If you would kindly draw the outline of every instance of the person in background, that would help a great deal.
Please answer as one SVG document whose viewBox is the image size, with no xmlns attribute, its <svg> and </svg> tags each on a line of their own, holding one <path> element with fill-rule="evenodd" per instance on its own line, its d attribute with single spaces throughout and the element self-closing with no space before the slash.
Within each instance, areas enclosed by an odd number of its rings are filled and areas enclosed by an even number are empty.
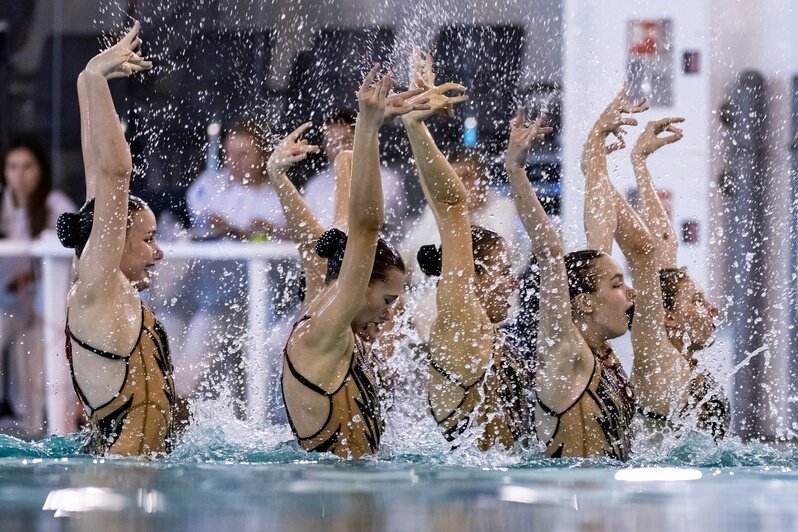
<svg viewBox="0 0 798 532">
<path fill-rule="evenodd" d="M 285 217 L 276 191 L 267 174 L 267 163 L 271 150 L 270 130 L 260 121 L 250 118 L 240 118 L 231 125 L 223 142 L 224 153 L 222 169 L 210 169 L 201 174 L 188 189 L 186 199 L 192 222 L 192 233 L 197 239 L 243 242 L 259 242 L 287 239 Z M 244 416 L 245 372 L 241 364 L 247 331 L 248 296 L 247 267 L 246 262 L 230 260 L 209 261 L 198 261 L 189 275 L 196 279 L 197 312 L 192 316 L 186 332 L 186 358 L 178 367 L 183 393 L 195 392 L 201 383 L 213 395 L 226 388 L 235 400 L 236 415 Z M 270 285 L 278 288 L 278 293 L 274 294 L 272 320 L 282 317 L 296 300 L 289 292 L 296 284 L 288 280 L 298 277 L 298 269 L 287 264 L 271 262 Z"/>
<path fill-rule="evenodd" d="M 356 114 L 343 108 L 330 113 L 324 121 L 321 147 L 328 163 L 325 169 L 309 179 L 304 188 L 304 198 L 314 216 L 325 229 L 333 226 L 335 210 L 334 192 L 336 189 L 334 163 L 340 152 L 353 149 L 355 122 Z M 405 189 L 401 176 L 383 164 L 381 168 L 385 201 L 385 216 L 383 232 L 386 238 L 393 239 L 399 236 L 404 223 L 407 209 Z"/>
<path fill-rule="evenodd" d="M 41 435 L 44 428 L 44 400 L 42 326 L 39 316 L 36 291 L 38 272 L 36 261 L 29 257 L 0 258 L 0 353 L 2 380 L 2 397 L 0 404 L 0 430 L 25 437 Z M 7 239 L 29 241 L 52 235 L 59 215 L 75 210 L 75 205 L 63 192 L 53 189 L 50 164 L 44 147 L 35 139 L 22 137 L 13 141 L 4 153 L 2 167 L 0 210 L 0 237 Z"/>
</svg>

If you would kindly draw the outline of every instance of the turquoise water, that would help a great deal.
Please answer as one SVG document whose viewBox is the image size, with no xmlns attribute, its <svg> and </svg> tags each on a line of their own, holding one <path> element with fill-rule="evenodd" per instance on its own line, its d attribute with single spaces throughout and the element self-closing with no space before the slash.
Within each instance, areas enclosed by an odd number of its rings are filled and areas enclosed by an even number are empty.
<svg viewBox="0 0 798 532">
<path fill-rule="evenodd" d="M 461 530 L 798 530 L 798 455 L 792 446 L 773 446 L 726 441 L 718 447 L 703 435 L 693 434 L 657 454 L 649 452 L 625 465 L 606 460 L 546 460 L 537 450 L 520 453 L 468 453 L 388 452 L 368 460 L 346 461 L 331 456 L 306 453 L 294 444 L 285 426 L 277 425 L 249 431 L 244 423 L 234 422 L 189 433 L 171 456 L 157 461 L 97 458 L 79 454 L 81 436 L 54 437 L 38 442 L 24 442 L 0 435 L 0 512 L 3 531 L 20 530 Z"/>
</svg>

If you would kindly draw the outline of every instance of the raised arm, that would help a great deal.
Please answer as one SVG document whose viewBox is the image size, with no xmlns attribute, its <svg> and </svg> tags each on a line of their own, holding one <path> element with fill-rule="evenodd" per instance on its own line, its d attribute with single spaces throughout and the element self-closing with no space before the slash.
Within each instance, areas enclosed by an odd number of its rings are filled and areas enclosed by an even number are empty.
<svg viewBox="0 0 798 532">
<path fill-rule="evenodd" d="M 526 161 L 531 145 L 542 138 L 551 129 L 542 126 L 542 117 L 527 126 L 524 111 L 520 110 L 511 123 L 509 141 L 505 159 L 505 165 L 512 188 L 514 202 L 532 242 L 532 249 L 538 263 L 540 278 L 539 293 L 540 307 L 537 341 L 537 366 L 538 394 L 543 403 L 556 411 L 563 411 L 583 392 L 589 381 L 592 368 L 592 355 L 588 346 L 573 323 L 563 248 L 560 238 L 552 226 L 526 174 Z"/>
<path fill-rule="evenodd" d="M 638 405 L 645 410 L 667 417 L 672 407 L 687 388 L 689 371 L 684 360 L 668 340 L 664 324 L 665 316 L 659 279 L 656 240 L 625 199 L 608 179 L 606 155 L 624 147 L 622 125 L 636 125 L 635 119 L 623 117 L 625 113 L 639 112 L 646 108 L 645 102 L 629 103 L 624 89 L 606 108 L 589 134 L 582 161 L 586 182 L 585 209 L 585 229 L 593 228 L 593 236 L 611 231 L 610 238 L 615 240 L 629 263 L 632 275 L 632 283 L 636 290 L 634 319 L 631 332 L 634 358 L 632 380 L 638 395 Z M 619 140 L 605 148 L 606 136 L 614 134 Z"/>
<path fill-rule="evenodd" d="M 333 226 L 338 228 L 346 232 L 348 231 L 348 218 L 349 200 L 351 188 L 352 160 L 353 153 L 349 150 L 343 150 L 336 158 L 334 162 L 335 179 L 336 183 Z"/>
<path fill-rule="evenodd" d="M 608 254 L 612 252 L 612 243 L 617 224 L 618 216 L 612 193 L 611 185 L 607 178 L 608 173 L 606 159 L 607 154 L 625 147 L 623 126 L 635 126 L 638 122 L 624 114 L 642 112 L 648 108 L 644 101 L 633 103 L 629 101 L 627 88 L 623 88 L 603 111 L 589 133 L 584 147 L 581 164 L 585 178 L 584 227 L 587 239 L 587 247 Z M 617 141 L 605 147 L 605 141 L 609 135 L 615 135 Z"/>
<path fill-rule="evenodd" d="M 86 86 L 86 77 L 81 73 L 78 78 L 77 87 L 79 103 L 81 125 L 81 141 L 82 155 L 84 163 L 85 183 L 85 202 L 95 197 L 97 175 L 96 158 L 91 143 L 91 122 L 89 118 L 89 113 L 88 90 Z"/>
<path fill-rule="evenodd" d="M 301 135 L 311 124 L 305 123 L 292 132 L 278 144 L 267 163 L 267 174 L 279 198 L 286 220 L 287 237 L 297 244 L 306 278 L 306 300 L 310 301 L 323 289 L 326 266 L 326 260 L 318 256 L 315 251 L 315 246 L 324 229 L 311 212 L 302 196 L 287 176 L 287 170 L 293 165 L 305 159 L 309 153 L 318 153 L 319 147 L 310 144 L 304 139 L 300 140 Z"/>
<path fill-rule="evenodd" d="M 670 342 L 664 325 L 665 317 L 658 267 L 657 241 L 623 196 L 610 184 L 611 192 L 618 214 L 618 225 L 614 236 L 626 258 L 631 269 L 632 283 L 636 291 L 634 319 L 631 330 L 633 350 L 633 370 L 631 379 L 637 393 L 639 407 L 644 410 L 665 417 L 680 411 L 686 403 L 689 386 L 690 370 L 687 362 Z"/>
<path fill-rule="evenodd" d="M 436 293 L 436 317 L 430 332 L 433 360 L 437 366 L 459 377 L 461 386 L 469 386 L 484 374 L 494 335 L 490 321 L 474 292 L 475 272 L 470 221 L 467 208 L 467 192 L 460 178 L 436 145 L 424 121 L 435 113 L 451 114 L 452 106 L 467 99 L 464 88 L 454 82 L 435 87 L 430 55 L 417 55 L 414 86 L 426 88 L 425 96 L 429 98 L 430 109 L 422 112 L 409 113 L 403 119 L 424 194 L 436 220 L 441 239 L 442 258 L 440 279 Z M 446 403 L 432 391 L 431 399 L 436 410 Z"/>
<path fill-rule="evenodd" d="M 328 352 L 345 352 L 341 347 L 349 336 L 352 321 L 359 310 L 369 284 L 375 256 L 378 234 L 383 222 L 383 202 L 380 172 L 378 131 L 386 117 L 399 116 L 417 107 L 407 101 L 421 91 L 412 91 L 388 97 L 394 79 L 389 75 L 374 83 L 380 66 L 375 65 L 365 79 L 358 93 L 359 111 L 355 131 L 348 213 L 348 224 L 349 232 L 342 265 L 335 288 L 322 293 L 323 300 L 313 301 L 313 306 L 315 326 L 303 336 L 303 342 L 317 351 Z"/>
<path fill-rule="evenodd" d="M 663 146 L 679 141 L 682 137 L 682 130 L 673 124 L 684 122 L 684 118 L 662 118 L 648 123 L 639 137 L 632 151 L 631 158 L 633 169 L 636 177 L 640 201 L 639 210 L 646 225 L 657 240 L 659 268 L 676 268 L 677 262 L 678 241 L 667 212 L 661 202 L 653 183 L 651 175 L 647 166 L 647 158 Z M 670 135 L 658 136 L 663 133 L 670 133 Z"/>
<path fill-rule="evenodd" d="M 122 285 L 116 281 L 121 278 L 120 263 L 125 244 L 128 214 L 129 181 L 132 168 L 131 154 L 116 112 L 108 85 L 108 79 L 128 76 L 133 73 L 151 68 L 151 64 L 134 53 L 140 42 L 138 37 L 139 25 L 137 21 L 131 30 L 115 45 L 92 58 L 79 78 L 84 90 L 85 111 L 85 125 L 90 126 L 84 137 L 87 142 L 87 176 L 94 174 L 96 178 L 94 188 L 96 203 L 92 232 L 78 264 L 78 274 L 81 281 L 81 291 L 87 297 L 108 297 L 108 290 L 119 289 Z"/>
</svg>

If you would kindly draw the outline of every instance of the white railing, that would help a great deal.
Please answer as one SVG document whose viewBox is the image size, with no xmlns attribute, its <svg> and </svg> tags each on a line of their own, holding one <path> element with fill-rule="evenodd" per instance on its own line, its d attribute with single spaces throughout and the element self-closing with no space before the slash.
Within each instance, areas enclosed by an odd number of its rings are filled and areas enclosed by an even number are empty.
<svg viewBox="0 0 798 532">
<path fill-rule="evenodd" d="M 40 259 L 42 276 L 41 285 L 43 307 L 44 379 L 46 390 L 46 416 L 48 429 L 51 434 L 65 433 L 71 429 L 68 413 L 76 397 L 72 387 L 65 351 L 66 296 L 69 288 L 74 251 L 63 247 L 54 237 L 32 241 L 0 240 L 0 257 L 13 257 L 28 256 Z M 290 243 L 273 243 L 251 244 L 218 241 L 201 243 L 186 241 L 162 242 L 165 259 L 228 260 L 247 261 L 248 289 L 248 333 L 246 355 L 249 374 L 246 379 L 247 387 L 248 417 L 260 421 L 266 421 L 267 384 L 270 376 L 265 351 L 267 333 L 266 308 L 271 304 L 268 298 L 268 263 L 273 260 L 298 257 L 295 246 Z"/>
</svg>

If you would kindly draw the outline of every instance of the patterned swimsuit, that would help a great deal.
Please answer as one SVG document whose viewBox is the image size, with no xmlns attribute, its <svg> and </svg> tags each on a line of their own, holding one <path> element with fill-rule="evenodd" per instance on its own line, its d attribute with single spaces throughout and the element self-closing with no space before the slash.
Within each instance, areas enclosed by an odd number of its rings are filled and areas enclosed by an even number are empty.
<svg viewBox="0 0 798 532">
<path fill-rule="evenodd" d="M 443 368 L 431 358 L 431 367 L 444 378 L 462 389 L 463 397 L 455 409 L 443 418 L 435 420 L 443 430 L 447 440 L 454 442 L 473 425 L 484 425 L 484 430 L 479 438 L 478 447 L 485 451 L 498 441 L 508 448 L 533 433 L 532 408 L 528 398 L 532 390 L 531 375 L 525 360 L 518 350 L 508 343 L 498 330 L 494 330 L 495 336 L 494 346 L 490 362 L 486 370 L 478 380 L 465 387 L 459 378 Z"/>
<path fill-rule="evenodd" d="M 342 457 L 350 457 L 355 458 L 377 452 L 384 425 L 381 415 L 380 402 L 374 368 L 366 359 L 366 352 L 359 337 L 355 334 L 355 347 L 352 354 L 348 371 L 340 386 L 332 392 L 327 392 L 301 374 L 292 363 L 286 346 L 284 350 L 284 364 L 281 382 L 284 401 L 290 426 L 299 444 L 307 451 L 330 452 Z M 286 399 L 285 381 L 289 378 L 293 379 L 311 392 L 326 397 L 328 401 L 329 408 L 326 420 L 320 429 L 313 434 L 306 436 L 300 436 L 293 421 L 291 410 Z M 312 318 L 304 315 L 294 326 L 293 332 L 299 324 Z"/>
<path fill-rule="evenodd" d="M 74 387 L 90 422 L 91 434 L 84 450 L 95 454 L 136 455 L 161 454 L 169 451 L 173 441 L 175 392 L 172 374 L 173 370 L 167 337 L 165 331 L 152 312 L 142 304 L 141 326 L 138 340 L 128 356 L 122 356 L 97 349 L 80 340 L 70 331 L 68 322 L 66 328 L 66 354 L 69 362 Z M 125 376 L 121 387 L 108 402 L 93 408 L 75 378 L 73 359 L 73 342 L 86 351 L 109 360 L 125 361 Z"/>
<path fill-rule="evenodd" d="M 538 398 L 536 416 L 538 437 L 546 444 L 546 454 L 551 457 L 590 457 L 603 456 L 622 461 L 630 459 L 632 432 L 631 425 L 635 410 L 635 395 L 628 378 L 614 353 L 609 347 L 603 355 L 594 352 L 594 367 L 588 386 L 576 400 L 562 412 L 557 412 L 547 406 Z"/>
</svg>

